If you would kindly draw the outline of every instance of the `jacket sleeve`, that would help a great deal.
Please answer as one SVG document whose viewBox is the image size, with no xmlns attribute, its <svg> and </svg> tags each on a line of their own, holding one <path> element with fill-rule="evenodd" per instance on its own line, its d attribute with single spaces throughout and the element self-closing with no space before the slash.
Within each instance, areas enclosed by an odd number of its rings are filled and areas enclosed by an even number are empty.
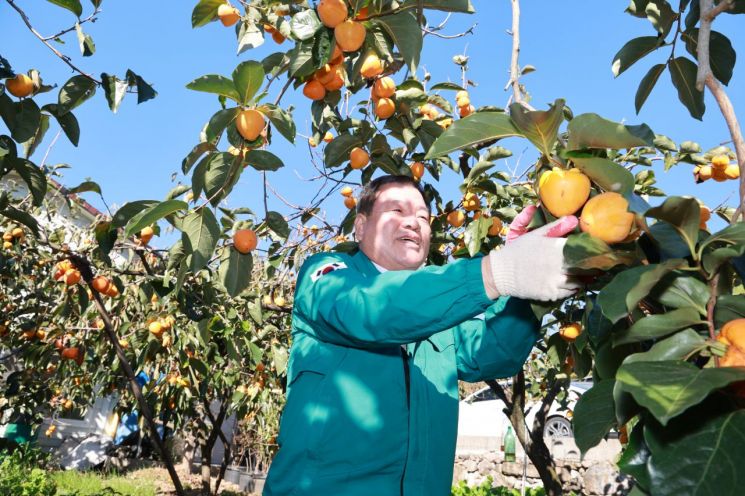
<svg viewBox="0 0 745 496">
<path fill-rule="evenodd" d="M 339 345 L 366 348 L 382 347 L 419 341 L 431 335 L 454 326 L 482 312 L 493 303 L 485 293 L 482 280 L 480 259 L 460 260 L 443 266 L 425 267 L 415 271 L 392 271 L 376 274 L 362 274 L 347 256 L 340 254 L 321 254 L 308 259 L 299 273 L 294 303 L 294 326 L 324 341 Z M 348 267 L 321 274 L 328 265 L 334 262 L 344 262 Z"/>
<path fill-rule="evenodd" d="M 539 336 L 539 322 L 527 301 L 512 297 L 501 297 L 484 313 L 483 318 L 471 319 L 454 328 L 454 336 L 458 374 L 459 379 L 470 382 L 514 376 L 522 367 Z"/>
</svg>

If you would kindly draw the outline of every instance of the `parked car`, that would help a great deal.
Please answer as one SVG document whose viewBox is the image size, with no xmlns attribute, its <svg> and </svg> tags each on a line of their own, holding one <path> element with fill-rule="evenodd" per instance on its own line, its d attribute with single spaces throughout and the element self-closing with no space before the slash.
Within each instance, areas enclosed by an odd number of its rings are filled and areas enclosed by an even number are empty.
<svg viewBox="0 0 745 496">
<path fill-rule="evenodd" d="M 495 437 L 501 439 L 510 423 L 504 412 L 505 405 L 488 386 L 473 393 L 459 402 L 459 410 L 458 436 L 489 437 Z M 583 393 L 592 387 L 592 381 L 572 381 L 567 392 L 568 396 L 565 402 L 554 401 L 549 411 L 544 429 L 544 437 L 552 437 L 556 438 L 573 437 L 571 419 L 576 402 Z M 536 414 L 540 406 L 540 402 L 533 402 L 526 405 L 526 420 L 528 427 L 532 426 Z"/>
</svg>

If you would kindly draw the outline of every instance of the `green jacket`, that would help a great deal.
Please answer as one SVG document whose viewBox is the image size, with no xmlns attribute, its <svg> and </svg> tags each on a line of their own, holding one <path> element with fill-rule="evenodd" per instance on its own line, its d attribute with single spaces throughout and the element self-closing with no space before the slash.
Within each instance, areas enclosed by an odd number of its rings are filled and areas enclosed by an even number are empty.
<svg viewBox="0 0 745 496">
<path fill-rule="evenodd" d="M 458 403 L 458 379 L 469 381 L 511 376 L 518 373 L 538 336 L 538 323 L 527 302 L 512 298 L 489 299 L 483 288 L 480 259 L 461 260 L 442 266 L 425 267 L 416 271 L 390 271 L 381 273 L 360 250 L 354 255 L 327 253 L 310 257 L 299 272 L 294 306 L 286 404 L 281 419 L 278 441 L 280 448 L 271 465 L 263 496 L 307 495 L 322 496 L 441 496 L 450 495 L 457 431 Z M 403 344 L 410 378 L 407 396 Z"/>
</svg>

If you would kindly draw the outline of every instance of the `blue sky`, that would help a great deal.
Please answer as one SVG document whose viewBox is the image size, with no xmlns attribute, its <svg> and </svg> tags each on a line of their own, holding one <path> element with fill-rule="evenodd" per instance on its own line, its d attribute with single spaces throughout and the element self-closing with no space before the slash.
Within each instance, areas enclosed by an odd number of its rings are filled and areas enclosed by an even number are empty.
<svg viewBox="0 0 745 496">
<path fill-rule="evenodd" d="M 278 49 L 289 50 L 289 41 L 279 47 L 270 40 L 257 49 L 236 56 L 235 31 L 216 22 L 199 29 L 191 29 L 190 16 L 196 0 L 126 1 L 106 0 L 98 22 L 82 25 L 96 43 L 96 55 L 86 58 L 81 57 L 74 31 L 64 37 L 65 44 L 56 46 L 74 59 L 76 64 L 98 77 L 102 71 L 123 77 L 128 68 L 143 76 L 159 92 L 158 98 L 137 106 L 135 95 L 127 95 L 117 114 L 110 113 L 102 91 L 75 111 L 82 130 L 79 148 L 73 147 L 62 135 L 50 152 L 47 164 L 66 163 L 73 167 L 65 171 L 64 183 L 72 187 L 88 177 L 100 183 L 109 206 L 139 199 L 161 199 L 173 186 L 172 177 L 182 181 L 181 160 L 197 142 L 201 127 L 220 106 L 214 96 L 185 89 L 187 83 L 200 75 L 214 73 L 229 75 L 239 62 L 250 59 L 259 60 Z M 537 108 L 544 109 L 557 98 L 564 98 L 575 113 L 594 112 L 612 120 L 647 124 L 657 133 L 668 135 L 675 141 L 696 140 L 706 149 L 729 140 L 728 131 L 714 100 L 707 93 L 704 123 L 694 120 L 678 101 L 668 75 L 663 75 L 639 116 L 634 113 L 634 97 L 638 82 L 653 64 L 662 62 L 669 56 L 669 47 L 661 50 L 614 79 L 610 68 L 613 55 L 631 37 L 655 34 L 649 22 L 625 14 L 626 1 L 569 0 L 562 2 L 522 1 L 522 38 L 521 65 L 532 64 L 538 70 L 522 78 Z M 479 83 L 470 93 L 473 104 L 505 106 L 509 96 L 503 89 L 508 78 L 511 39 L 507 32 L 511 23 L 510 1 L 475 0 L 476 15 L 453 15 L 442 34 L 456 34 L 476 23 L 475 35 L 449 40 L 426 37 L 421 66 L 432 74 L 432 82 L 460 80 L 460 70 L 450 61 L 453 55 L 465 53 L 470 57 L 469 78 Z M 0 3 L 0 30 L 5 41 L 0 52 L 18 72 L 37 67 L 46 83 L 62 84 L 74 73 L 33 36 L 7 2 Z M 272 184 L 282 196 L 300 204 L 310 197 L 317 185 L 301 180 L 316 175 L 309 163 L 308 148 L 300 136 L 295 147 L 276 135 L 271 150 L 285 161 L 285 168 L 269 175 Z M 658 172 L 659 186 L 669 194 L 694 194 L 713 206 L 723 202 L 734 206 L 737 196 L 737 182 L 694 184 L 690 166 L 683 165 L 667 173 Z M 39 32 L 46 36 L 74 24 L 74 14 L 40 0 L 17 0 Z M 230 207 L 248 206 L 261 214 L 261 175 L 247 169 L 228 201 Z M 741 28 L 743 17 L 726 15 L 716 19 L 715 28 L 730 37 L 735 50 L 745 48 L 745 34 Z M 281 106 L 294 105 L 299 134 L 308 134 L 310 102 L 297 92 L 285 95 Z M 727 91 L 742 119 L 745 114 L 745 83 L 742 68 L 737 66 Z M 521 171 L 535 156 L 527 142 L 509 142 L 514 156 L 505 162 L 511 168 L 521 159 Z M 439 186 L 446 199 L 458 197 L 458 177 L 446 170 Z M 323 205 L 330 221 L 340 221 L 346 210 L 338 197 L 332 197 Z M 55 123 L 33 158 L 38 164 L 58 128 Z M 36 99 L 40 105 L 56 101 L 57 89 Z M 287 212 L 280 200 L 270 196 L 269 209 Z M 95 194 L 87 193 L 85 197 L 98 208 L 104 206 Z M 444 15 L 432 12 L 429 24 L 438 24 Z M 90 2 L 84 2 L 86 13 L 90 12 Z M 271 100 L 280 86 L 274 85 Z M 681 44 L 675 55 L 685 52 Z"/>
</svg>

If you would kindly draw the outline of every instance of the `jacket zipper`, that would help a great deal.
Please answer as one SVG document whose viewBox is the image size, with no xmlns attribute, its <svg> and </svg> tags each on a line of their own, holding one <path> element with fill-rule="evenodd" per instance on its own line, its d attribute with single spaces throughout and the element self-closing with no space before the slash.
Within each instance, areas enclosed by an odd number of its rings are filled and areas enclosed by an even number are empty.
<svg viewBox="0 0 745 496">
<path fill-rule="evenodd" d="M 403 363 L 407 405 L 407 430 L 410 430 L 408 425 L 410 414 L 410 370 L 407 350 L 405 345 L 401 345 L 401 355 Z M 404 496 L 404 483 L 406 471 L 406 466 L 408 458 L 408 435 L 407 437 L 407 444 L 406 457 L 404 461 L 404 469 L 401 476 L 400 485 L 400 495 Z"/>
</svg>

